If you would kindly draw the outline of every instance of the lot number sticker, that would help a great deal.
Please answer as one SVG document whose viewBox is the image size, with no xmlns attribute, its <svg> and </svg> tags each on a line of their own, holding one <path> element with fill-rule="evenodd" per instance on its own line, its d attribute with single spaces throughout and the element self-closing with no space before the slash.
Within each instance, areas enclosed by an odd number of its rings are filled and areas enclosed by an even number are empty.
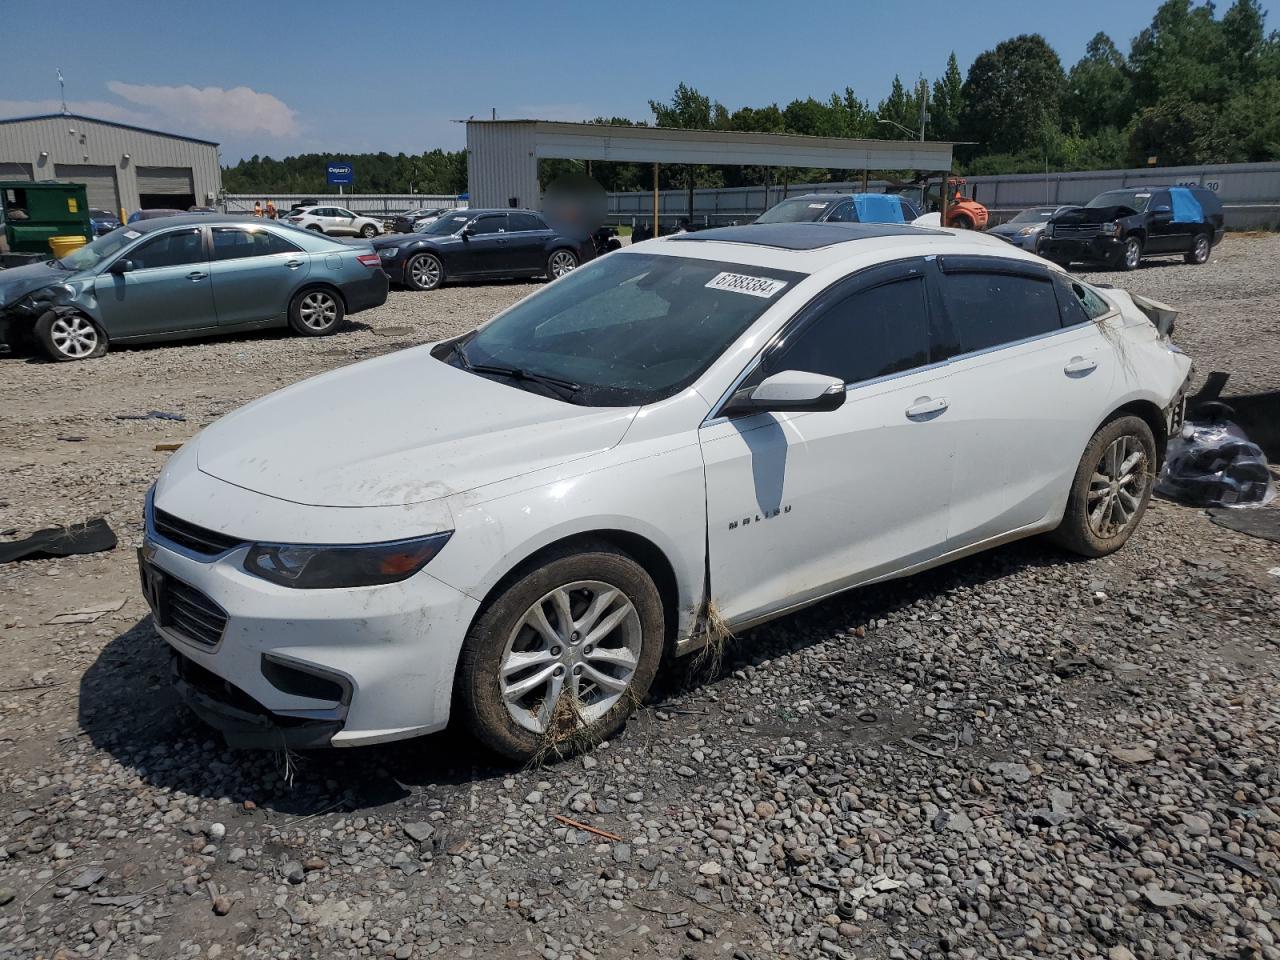
<svg viewBox="0 0 1280 960">
<path fill-rule="evenodd" d="M 735 292 L 762 298 L 771 298 L 787 285 L 787 281 L 726 272 L 721 272 L 706 284 L 706 288 Z"/>
</svg>

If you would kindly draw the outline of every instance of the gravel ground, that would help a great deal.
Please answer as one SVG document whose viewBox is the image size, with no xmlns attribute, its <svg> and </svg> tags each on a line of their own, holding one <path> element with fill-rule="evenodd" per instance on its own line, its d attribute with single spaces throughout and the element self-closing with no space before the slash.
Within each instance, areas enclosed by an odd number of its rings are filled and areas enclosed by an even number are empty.
<svg viewBox="0 0 1280 960">
<path fill-rule="evenodd" d="M 1280 546 L 1212 527 L 1201 512 L 1156 501 L 1130 545 L 1106 561 L 1080 562 L 1026 541 L 910 579 L 855 592 L 736 638 L 718 668 L 686 664 L 666 679 L 620 737 L 590 755 L 552 767 L 516 770 L 492 763 L 452 732 L 403 745 L 290 757 L 229 752 L 178 705 L 168 685 L 166 656 L 138 595 L 131 548 L 140 541 L 139 502 L 165 457 L 155 443 L 182 440 L 225 411 L 304 376 L 463 329 L 537 287 L 522 283 L 402 293 L 333 338 L 308 341 L 276 334 L 115 352 L 96 362 L 66 365 L 0 360 L 6 444 L 0 454 L 0 531 L 106 515 L 122 541 L 110 554 L 0 566 L 0 957 L 693 957 L 1280 957 L 1280 715 L 1272 700 L 1280 664 Z M 1178 339 L 1203 370 L 1233 370 L 1232 390 L 1280 389 L 1280 237 L 1230 237 L 1206 267 L 1154 263 L 1131 275 L 1092 275 L 1182 307 Z M 49 624 L 59 612 L 119 604 L 94 622 Z M 182 412 L 187 422 L 115 419 L 152 410 Z"/>
</svg>

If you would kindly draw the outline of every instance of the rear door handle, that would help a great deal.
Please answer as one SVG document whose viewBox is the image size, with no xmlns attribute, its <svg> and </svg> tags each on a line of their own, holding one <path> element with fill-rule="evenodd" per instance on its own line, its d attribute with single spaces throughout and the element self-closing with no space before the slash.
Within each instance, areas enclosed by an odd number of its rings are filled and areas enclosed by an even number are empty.
<svg viewBox="0 0 1280 960">
<path fill-rule="evenodd" d="M 1089 373 L 1096 369 L 1098 365 L 1097 360 L 1093 358 L 1087 358 L 1080 356 L 1074 356 L 1064 367 L 1064 372 L 1068 375 L 1084 375 Z"/>
<path fill-rule="evenodd" d="M 193 281 L 198 281 L 204 279 L 207 275 L 205 272 L 194 271 L 186 275 L 187 279 Z"/>
<path fill-rule="evenodd" d="M 298 260 L 289 260 L 286 265 L 291 269 L 295 269 L 299 268 L 302 264 L 302 262 Z"/>
<path fill-rule="evenodd" d="M 925 418 L 945 411 L 949 406 L 948 398 L 942 397 L 936 398 L 920 397 L 910 406 L 905 411 L 907 417 L 911 419 Z"/>
</svg>

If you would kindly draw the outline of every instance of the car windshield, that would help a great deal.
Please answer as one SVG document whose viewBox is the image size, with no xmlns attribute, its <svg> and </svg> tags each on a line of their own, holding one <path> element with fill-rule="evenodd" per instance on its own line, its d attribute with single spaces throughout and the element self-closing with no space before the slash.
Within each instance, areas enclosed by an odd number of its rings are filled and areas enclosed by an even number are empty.
<svg viewBox="0 0 1280 960">
<path fill-rule="evenodd" d="M 533 377 L 554 378 L 567 383 L 573 393 L 547 392 L 586 406 L 625 406 L 655 402 L 688 386 L 784 292 L 803 279 L 804 274 L 722 262 L 642 253 L 623 253 L 604 257 L 565 276 L 516 305 L 457 345 L 453 356 L 455 365 L 492 366 L 516 371 L 512 384 L 537 390 Z"/>
<path fill-rule="evenodd" d="M 467 213 L 463 212 L 444 214 L 425 228 L 421 233 L 431 236 L 440 236 L 454 234 L 464 226 L 471 218 Z"/>
<path fill-rule="evenodd" d="M 809 198 L 798 198 L 783 201 L 761 215 L 756 219 L 755 223 L 814 222 L 826 211 L 837 198 L 829 200 L 817 200 Z"/>
<path fill-rule="evenodd" d="M 66 255 L 59 261 L 66 269 L 77 271 L 93 269 L 141 236 L 141 232 L 125 227 L 121 227 L 99 237 Z"/>
<path fill-rule="evenodd" d="M 1139 213 L 1146 211 L 1151 198 L 1151 190 L 1115 190 L 1102 193 L 1093 199 L 1085 206 L 1089 208 L 1101 208 L 1121 206 L 1129 208 Z"/>
<path fill-rule="evenodd" d="M 1039 208 L 1032 208 L 1022 211 L 1008 222 L 1015 223 L 1042 223 L 1048 221 L 1056 208 L 1050 207 L 1041 207 Z"/>
</svg>

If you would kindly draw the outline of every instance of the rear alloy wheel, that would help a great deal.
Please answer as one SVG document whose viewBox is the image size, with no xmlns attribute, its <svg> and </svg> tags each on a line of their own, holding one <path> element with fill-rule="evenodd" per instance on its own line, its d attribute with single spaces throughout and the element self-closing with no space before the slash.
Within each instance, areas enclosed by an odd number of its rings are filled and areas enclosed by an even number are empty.
<svg viewBox="0 0 1280 960">
<path fill-rule="evenodd" d="M 1136 237 L 1130 237 L 1125 242 L 1121 254 L 1119 266 L 1123 271 L 1132 271 L 1138 267 L 1141 261 L 1142 249 L 1141 241 Z"/>
<path fill-rule="evenodd" d="M 572 251 L 561 249 L 553 252 L 549 257 L 547 271 L 548 276 L 552 279 L 557 279 L 573 271 L 578 265 L 578 258 Z"/>
<path fill-rule="evenodd" d="M 102 356 L 106 351 L 107 346 L 106 339 L 92 321 L 80 313 L 55 313 L 51 311 L 42 316 L 34 326 L 35 336 L 50 359 L 61 362 L 87 359 Z"/>
<path fill-rule="evenodd" d="M 1184 258 L 1186 263 L 1196 265 L 1204 264 L 1208 261 L 1211 249 L 1211 243 L 1208 235 L 1201 233 L 1196 236 L 1192 249 L 1186 253 Z"/>
<path fill-rule="evenodd" d="M 431 254 L 424 253 L 413 256 L 405 266 L 405 278 L 408 286 L 416 290 L 426 291 L 435 289 L 441 285 L 444 277 L 442 263 L 437 257 Z"/>
<path fill-rule="evenodd" d="M 320 233 L 323 233 L 323 229 L 319 225 L 315 224 L 307 225 L 306 229 L 309 230 Z"/>
<path fill-rule="evenodd" d="M 290 325 L 295 332 L 305 336 L 323 336 L 334 332 L 342 321 L 345 311 L 341 298 L 333 291 L 326 289 L 312 289 L 304 291 L 295 297 L 290 307 L 289 318 Z"/>
<path fill-rule="evenodd" d="M 659 665 L 664 641 L 663 603 L 651 578 L 631 557 L 604 543 L 544 559 L 499 595 L 475 622 L 465 642 L 457 678 L 458 703 L 474 736 L 495 751 L 517 761 L 561 758 L 580 751 L 616 733 L 648 691 Z"/>
<path fill-rule="evenodd" d="M 378 232 L 377 228 L 372 224 L 366 224 L 361 228 L 360 233 L 361 236 L 366 239 L 370 239 L 376 236 Z"/>
<path fill-rule="evenodd" d="M 1143 419 L 1132 415 L 1119 417 L 1100 428 L 1089 443 L 1077 470 L 1062 523 L 1050 536 L 1062 547 L 1088 557 L 1102 557 L 1121 548 L 1135 529 L 1149 503 L 1157 465 L 1156 447 L 1151 429 Z"/>
</svg>

